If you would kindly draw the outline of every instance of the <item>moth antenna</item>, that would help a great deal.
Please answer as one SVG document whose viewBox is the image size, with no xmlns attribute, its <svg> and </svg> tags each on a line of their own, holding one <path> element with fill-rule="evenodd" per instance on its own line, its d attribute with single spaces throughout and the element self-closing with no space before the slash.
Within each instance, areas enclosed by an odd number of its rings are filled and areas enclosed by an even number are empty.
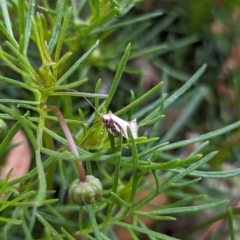
<svg viewBox="0 0 240 240">
<path fill-rule="evenodd" d="M 93 108 L 99 115 L 99 116 L 103 117 L 102 116 L 99 112 L 93 105 L 86 97 L 82 96 Z"/>
<path fill-rule="evenodd" d="M 93 108 L 99 115 L 100 116 L 102 117 L 102 113 L 101 115 L 100 113 L 93 105 L 86 97 L 82 96 Z M 67 89 L 74 92 L 79 92 L 73 89 Z M 97 122 L 98 122 L 98 121 L 97 120 Z"/>
</svg>

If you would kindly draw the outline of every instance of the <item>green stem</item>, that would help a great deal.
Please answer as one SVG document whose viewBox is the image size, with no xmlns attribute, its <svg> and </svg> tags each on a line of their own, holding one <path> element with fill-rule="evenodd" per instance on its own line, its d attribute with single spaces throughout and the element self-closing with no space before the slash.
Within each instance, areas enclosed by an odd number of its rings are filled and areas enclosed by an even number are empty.
<svg viewBox="0 0 240 240">
<path fill-rule="evenodd" d="M 38 170 L 39 186 L 39 190 L 36 197 L 37 206 L 42 204 L 42 201 L 45 199 L 46 195 L 46 180 L 43 166 L 41 158 L 41 153 L 43 134 L 44 124 L 46 115 L 45 111 L 40 111 L 39 122 L 37 130 L 37 147 L 35 151 L 36 161 L 37 168 Z"/>
<path fill-rule="evenodd" d="M 53 189 L 54 179 L 54 174 L 52 174 L 56 171 L 57 161 L 56 161 L 50 165 L 46 168 L 46 173 L 47 189 L 49 190 Z M 43 135 L 43 139 L 44 145 L 47 149 L 54 150 L 54 145 L 53 138 L 47 134 L 45 132 Z M 45 123 L 45 127 L 48 127 L 46 128 L 50 129 L 50 123 L 49 119 L 46 119 Z"/>
<path fill-rule="evenodd" d="M 96 221 L 95 214 L 93 209 L 93 205 L 91 204 L 89 205 L 86 206 L 86 207 L 88 211 L 90 220 L 91 221 L 92 229 L 94 233 L 95 239 L 98 240 L 102 240 L 102 238 L 100 232 L 98 228 L 98 225 Z"/>
</svg>

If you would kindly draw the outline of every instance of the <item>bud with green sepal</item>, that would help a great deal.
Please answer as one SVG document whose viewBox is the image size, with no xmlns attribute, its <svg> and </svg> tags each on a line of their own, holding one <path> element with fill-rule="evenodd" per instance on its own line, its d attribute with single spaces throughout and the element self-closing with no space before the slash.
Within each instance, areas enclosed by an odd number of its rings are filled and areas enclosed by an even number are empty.
<svg viewBox="0 0 240 240">
<path fill-rule="evenodd" d="M 74 202 L 80 205 L 84 205 L 91 204 L 95 202 L 101 198 L 103 190 L 102 187 L 102 185 L 98 178 L 95 177 L 91 175 L 87 175 L 86 177 L 86 181 L 80 181 L 79 179 L 75 179 L 72 183 L 70 187 L 69 194 L 70 199 Z"/>
</svg>

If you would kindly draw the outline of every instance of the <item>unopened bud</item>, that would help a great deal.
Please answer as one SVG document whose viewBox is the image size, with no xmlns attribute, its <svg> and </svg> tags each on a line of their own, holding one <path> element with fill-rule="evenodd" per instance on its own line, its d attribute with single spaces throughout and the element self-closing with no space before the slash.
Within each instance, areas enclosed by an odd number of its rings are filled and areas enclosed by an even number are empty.
<svg viewBox="0 0 240 240">
<path fill-rule="evenodd" d="M 91 175 L 87 175 L 86 177 L 86 181 L 80 181 L 79 179 L 75 179 L 72 183 L 69 190 L 69 196 L 71 200 L 80 205 L 85 205 L 93 203 L 101 198 L 102 194 L 102 185 L 99 179 Z"/>
</svg>

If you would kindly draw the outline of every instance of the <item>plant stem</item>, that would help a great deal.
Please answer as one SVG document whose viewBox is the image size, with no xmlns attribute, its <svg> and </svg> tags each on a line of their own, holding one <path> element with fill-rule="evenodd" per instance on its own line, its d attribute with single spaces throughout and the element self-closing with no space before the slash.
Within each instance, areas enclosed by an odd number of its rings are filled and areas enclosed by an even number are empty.
<svg viewBox="0 0 240 240">
<path fill-rule="evenodd" d="M 45 199 L 46 195 L 46 187 L 47 189 L 46 183 L 46 179 L 42 163 L 41 155 L 42 141 L 43 132 L 45 119 L 46 114 L 44 111 L 40 111 L 39 122 L 37 132 L 37 147 L 35 151 L 36 161 L 36 163 L 38 171 L 39 185 L 39 189 L 38 193 L 36 197 L 37 205 L 40 206 Z"/>
<path fill-rule="evenodd" d="M 58 119 L 62 129 L 69 144 L 70 149 L 73 155 L 78 156 L 79 156 L 76 145 L 75 144 L 74 140 L 69 129 L 63 116 L 60 110 L 55 106 L 48 106 L 54 113 Z M 82 162 L 76 162 L 76 166 L 79 174 L 79 178 L 81 182 L 85 182 L 87 181 L 86 176 L 85 170 L 83 165 Z"/>
</svg>

